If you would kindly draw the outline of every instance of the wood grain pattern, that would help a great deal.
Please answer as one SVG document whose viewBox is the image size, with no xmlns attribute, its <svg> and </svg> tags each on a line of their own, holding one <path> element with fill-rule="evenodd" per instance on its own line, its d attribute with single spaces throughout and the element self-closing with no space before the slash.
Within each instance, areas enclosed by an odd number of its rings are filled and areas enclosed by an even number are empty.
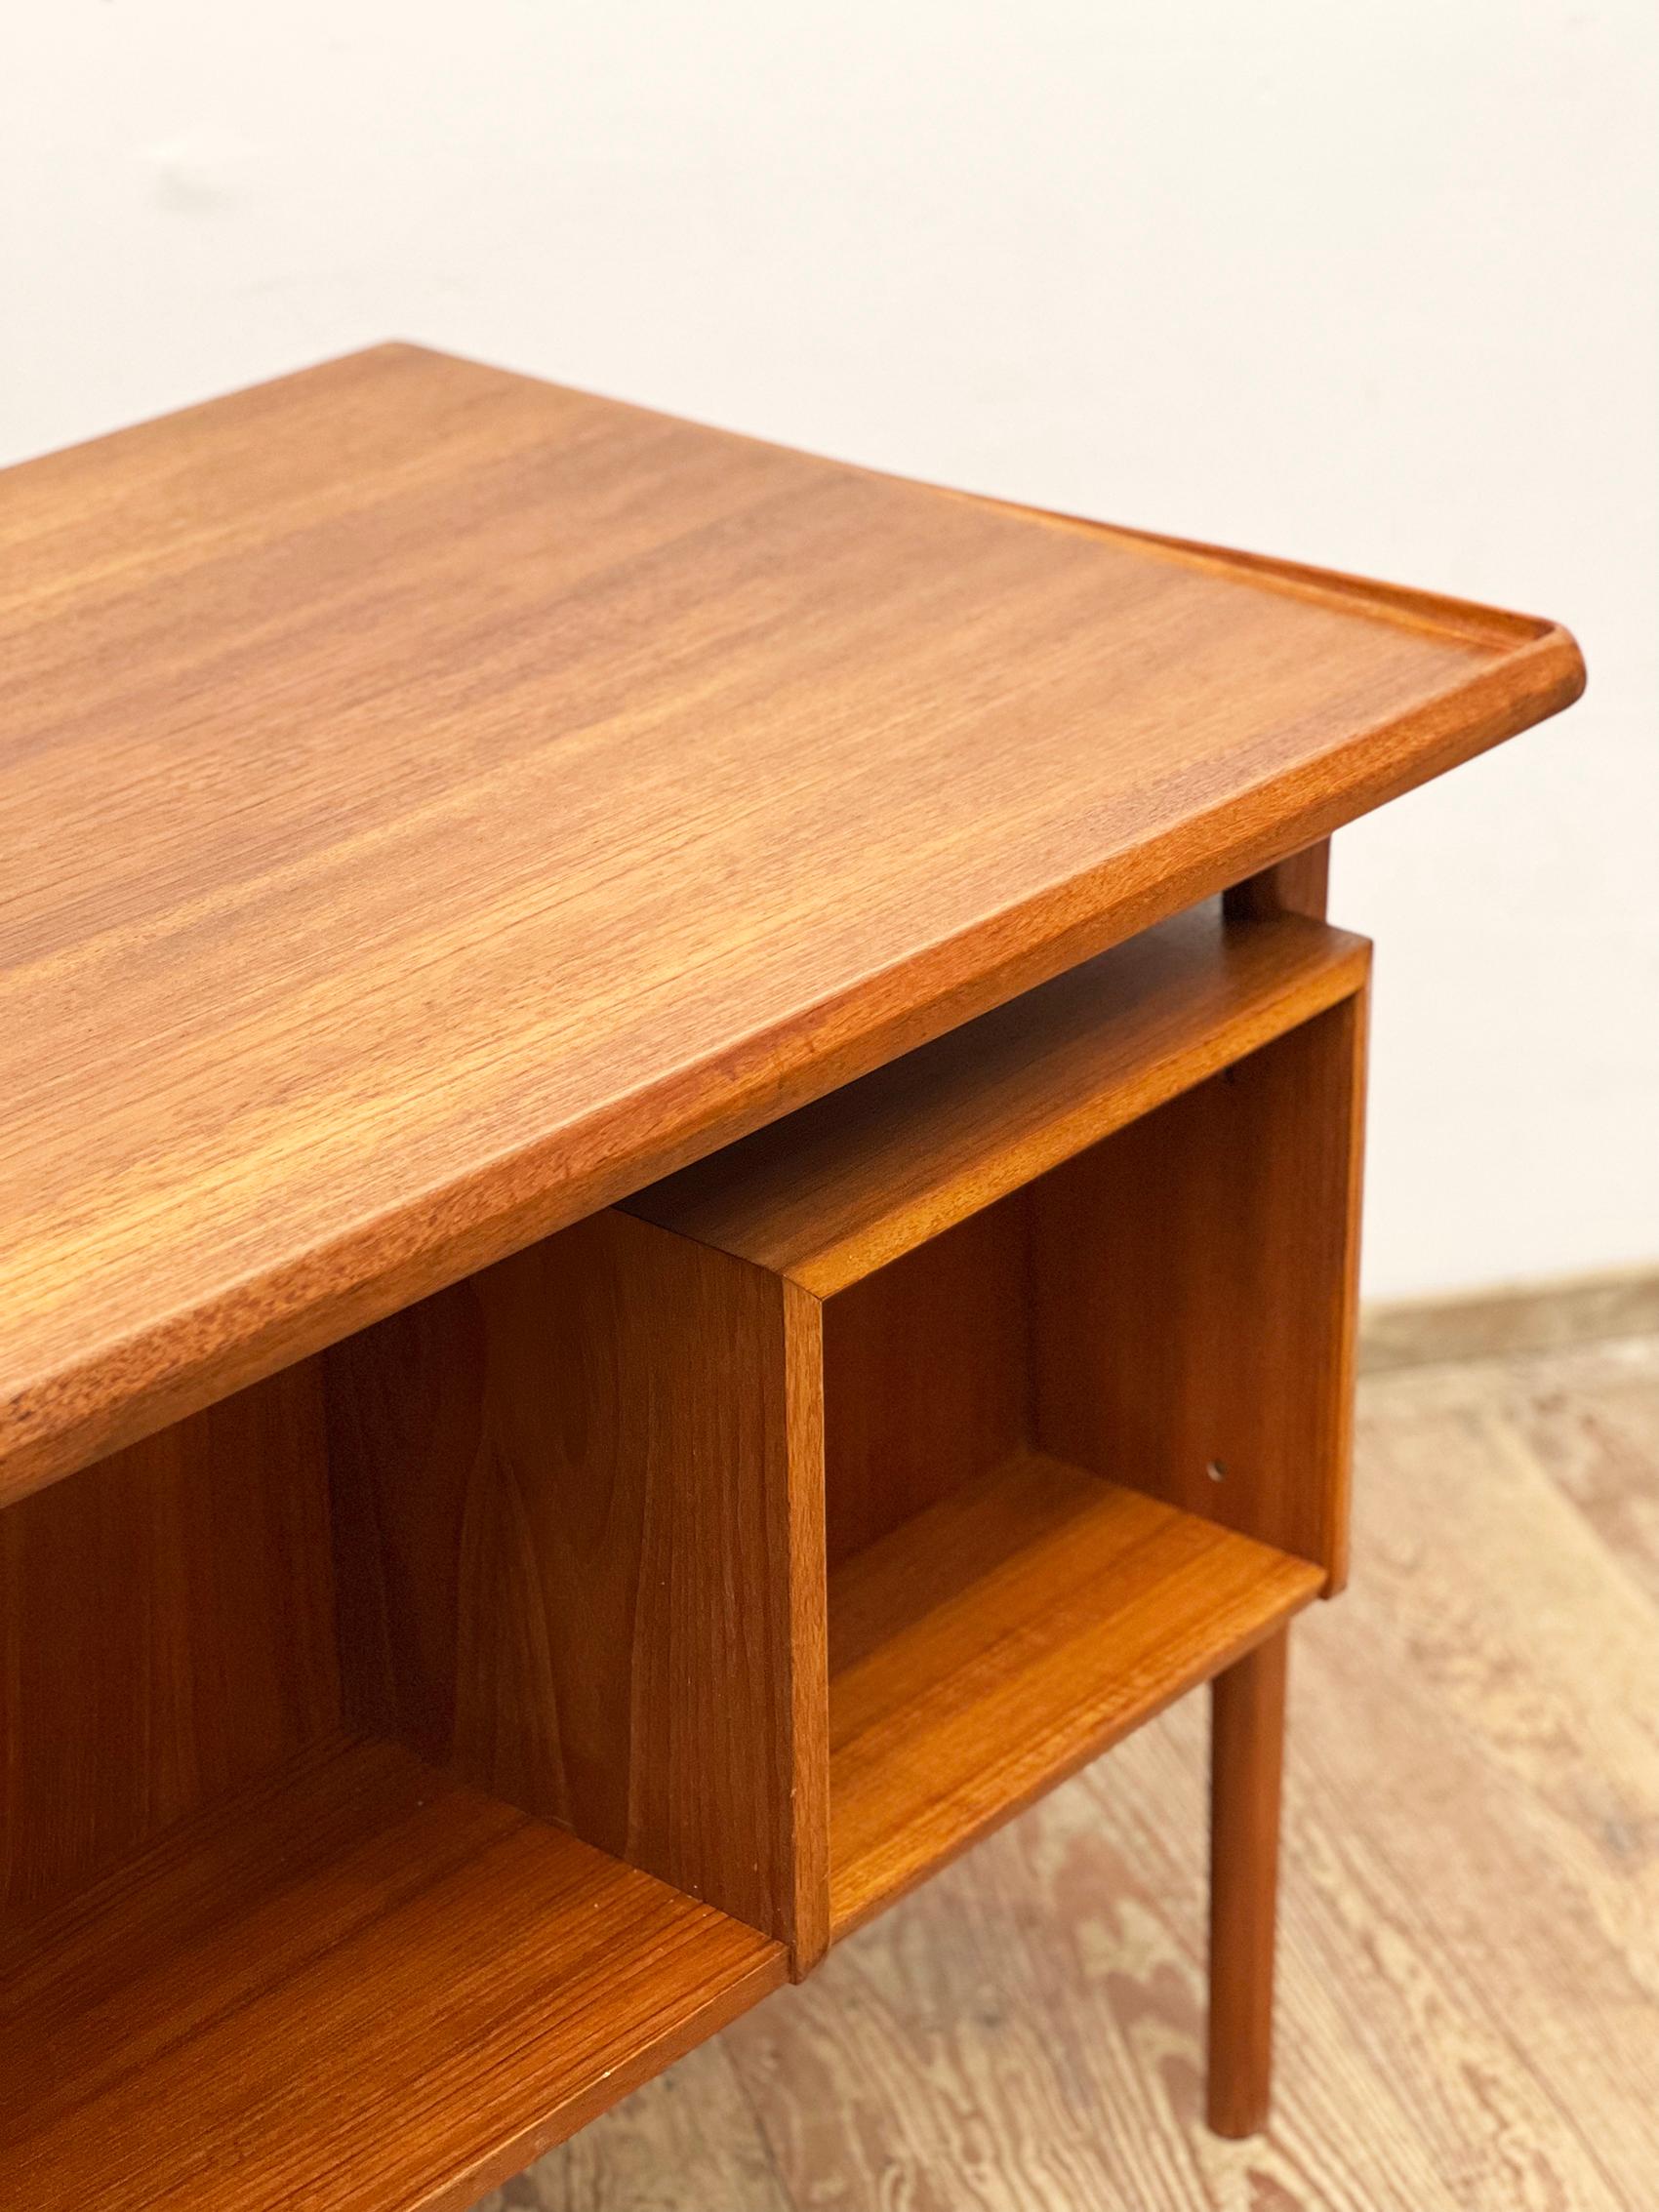
<svg viewBox="0 0 1659 2212">
<path fill-rule="evenodd" d="M 327 1355 L 346 1714 L 357 1725 L 400 1738 L 426 1757 L 792 1946 L 803 1970 L 827 1942 L 822 1430 L 816 1304 L 746 1264 L 613 1212 L 595 1217 L 355 1338 Z"/>
<path fill-rule="evenodd" d="M 1325 839 L 1228 888 L 1224 903 L 1229 917 L 1236 919 L 1263 919 L 1290 912 L 1323 920 L 1327 908 L 1331 840 Z"/>
<path fill-rule="evenodd" d="M 1325 1566 L 1333 1592 L 1346 1579 L 1366 999 L 1352 996 L 1057 1170 L 1034 1187 L 1032 1281 L 1038 1309 L 1035 1442 L 1043 1448 Z"/>
<path fill-rule="evenodd" d="M 1218 2140 L 1203 2120 L 1204 1709 L 1192 1697 L 841 1946 L 807 1986 L 768 2000 L 703 2053 L 737 2076 L 705 2133 L 704 2159 L 778 2179 L 752 2212 L 857 2212 L 887 2202 L 926 2212 L 1293 2212 L 1649 2211 L 1659 2160 L 1659 1917 L 1651 1894 L 1659 1797 L 1659 1338 L 1367 1379 L 1359 1391 L 1356 1541 L 1366 1566 L 1341 1604 L 1299 1619 L 1284 1815 L 1277 2079 L 1270 2131 L 1248 2143 Z M 492 2212 L 702 2203 L 673 2194 L 675 2133 L 677 2069 L 661 2095 L 629 2101 L 524 2176 Z M 1472 1578 L 1460 1564 L 1486 1547 L 1496 1567 Z"/>
<path fill-rule="evenodd" d="M 1357 814 L 1567 704 L 1584 680 L 1576 647 L 1558 628 L 1105 530 L 1073 530 L 406 347 L 384 347 L 10 471 L 0 482 L 0 839 L 8 855 L 0 993 L 0 1485 L 16 1496 L 381 1317 L 1312 842 Z"/>
<path fill-rule="evenodd" d="M 844 1934 L 1200 1680 L 1236 1659 L 1316 1594 L 1321 1577 L 1311 1565 L 1040 1455 L 1025 1454 L 967 1486 L 837 1569 L 830 1588 L 831 1916 L 836 1936 Z"/>
<path fill-rule="evenodd" d="M 632 1197 L 627 1210 L 781 1273 L 827 1299 L 1360 988 L 1369 969 L 1365 941 L 1293 917 L 1230 927 L 1214 905 L 1181 915 Z"/>
<path fill-rule="evenodd" d="M 1275 2019 L 1276 1916 L 1288 1636 L 1282 1629 L 1215 1677 L 1211 1685 L 1212 1723 L 1209 1989 L 1206 2111 L 1210 2126 L 1224 2138 L 1247 2138 L 1265 2127 L 1270 2111 Z"/>
<path fill-rule="evenodd" d="M 319 1749 L 223 1810 L 176 1830 L 90 1893 L 9 1933 L 0 1949 L 0 2200 L 31 2212 L 77 2212 L 104 2203 L 131 2212 L 385 2211 L 459 2207 L 778 1984 L 785 1971 L 782 1948 L 556 1830 L 443 1779 L 395 1747 L 342 1743 Z"/>
<path fill-rule="evenodd" d="M 1361 1317 L 1358 1356 L 1362 1373 L 1542 1351 L 1659 1333 L 1659 1262 L 1648 1265 L 1501 1284 L 1396 1301 L 1366 1301 Z"/>
<path fill-rule="evenodd" d="M 985 1210 L 828 1302 L 823 1308 L 827 1544 L 830 1570 L 1028 1443 L 1031 1383 L 1028 1210 L 1019 1195 Z"/>
<path fill-rule="evenodd" d="M 1624 1571 L 1659 1608 L 1659 1403 L 1653 1367 L 1659 1354 L 1659 1313 L 1653 1328 L 1638 1341 L 1578 1347 L 1578 1354 L 1544 1363 L 1517 1361 L 1502 1370 L 1501 1402 L 1529 1458 L 1548 1466 L 1556 1483 L 1576 1506 Z M 1446 1379 L 1463 1389 L 1451 1402 L 1461 1411 L 1473 1394 L 1464 1377 Z"/>
<path fill-rule="evenodd" d="M 340 1724 L 320 1381 L 312 1364 L 284 1373 L 0 1513 L 0 1928 L 16 1910 L 83 1884 L 173 1821 L 218 1800 Z"/>
<path fill-rule="evenodd" d="M 752 2106 L 722 2040 L 715 2037 L 572 2138 L 561 2150 L 479 2201 L 474 2212 L 794 2212 L 755 2120 Z"/>
</svg>

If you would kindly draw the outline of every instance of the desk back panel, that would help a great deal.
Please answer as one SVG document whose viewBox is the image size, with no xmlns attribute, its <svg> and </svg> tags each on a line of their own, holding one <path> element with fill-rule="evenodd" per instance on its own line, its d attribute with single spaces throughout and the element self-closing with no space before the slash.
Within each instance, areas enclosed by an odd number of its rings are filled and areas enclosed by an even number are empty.
<svg viewBox="0 0 1659 2212">
<path fill-rule="evenodd" d="M 1331 1594 L 1346 1579 L 1367 995 L 1361 990 L 1095 1146 L 1033 1186 L 1039 1442 L 1044 1449 L 1324 1567 Z"/>
<path fill-rule="evenodd" d="M 21 1909 L 84 1883 L 177 1820 L 208 1806 L 335 1729 L 340 1717 L 320 1372 L 314 1360 L 283 1372 L 0 1512 L 0 1909 Z"/>
</svg>

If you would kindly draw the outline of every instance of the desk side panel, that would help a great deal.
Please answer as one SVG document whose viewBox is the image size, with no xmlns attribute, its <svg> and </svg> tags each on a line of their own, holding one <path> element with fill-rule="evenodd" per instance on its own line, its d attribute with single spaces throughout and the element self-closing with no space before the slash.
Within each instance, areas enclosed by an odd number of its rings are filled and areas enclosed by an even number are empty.
<svg viewBox="0 0 1659 2212">
<path fill-rule="evenodd" d="M 601 1214 L 346 1342 L 326 1357 L 346 1712 L 353 1724 L 404 1741 L 430 1760 L 792 1947 L 801 1965 L 827 1943 L 828 1845 L 821 1413 L 815 1391 L 817 1305 L 762 1270 L 617 1213 Z"/>
</svg>

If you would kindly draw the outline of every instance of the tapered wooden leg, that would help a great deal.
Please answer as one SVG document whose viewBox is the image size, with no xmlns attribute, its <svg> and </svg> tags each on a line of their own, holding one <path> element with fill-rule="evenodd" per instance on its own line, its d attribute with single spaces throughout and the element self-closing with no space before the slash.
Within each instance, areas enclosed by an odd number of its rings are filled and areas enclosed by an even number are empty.
<svg viewBox="0 0 1659 2212">
<path fill-rule="evenodd" d="M 1210 1994 L 1207 2108 L 1210 2127 L 1227 2138 L 1255 2134 L 1267 2121 L 1271 2090 L 1276 1889 L 1288 1634 L 1285 1628 L 1216 1678 L 1212 1685 L 1212 1748 Z"/>
</svg>

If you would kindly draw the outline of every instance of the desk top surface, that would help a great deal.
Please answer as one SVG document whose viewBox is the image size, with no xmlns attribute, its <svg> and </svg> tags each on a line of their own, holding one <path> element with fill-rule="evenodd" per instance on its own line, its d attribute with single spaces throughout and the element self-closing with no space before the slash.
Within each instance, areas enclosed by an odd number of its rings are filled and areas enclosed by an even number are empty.
<svg viewBox="0 0 1659 2212">
<path fill-rule="evenodd" d="M 385 346 L 19 467 L 0 477 L 0 1497 L 20 1493 L 519 1246 L 1213 891 L 1569 702 L 1583 680 L 1572 639 L 1545 623 L 945 494 L 405 346 Z"/>
</svg>

